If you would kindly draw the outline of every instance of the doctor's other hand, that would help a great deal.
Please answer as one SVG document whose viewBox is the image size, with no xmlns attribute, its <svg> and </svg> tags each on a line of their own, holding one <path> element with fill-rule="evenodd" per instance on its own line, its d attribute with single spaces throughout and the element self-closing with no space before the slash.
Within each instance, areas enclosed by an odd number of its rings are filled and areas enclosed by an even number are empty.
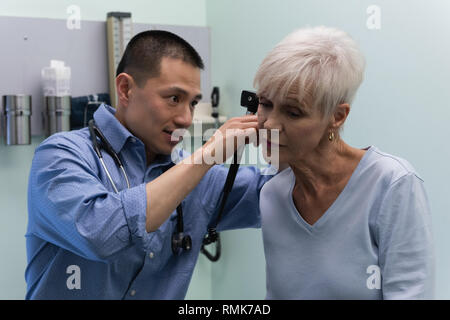
<svg viewBox="0 0 450 320">
<path fill-rule="evenodd" d="M 217 129 L 213 135 L 202 147 L 204 161 L 209 164 L 220 164 L 226 162 L 239 148 L 243 147 L 247 144 L 252 143 L 256 146 L 258 143 L 258 123 L 256 115 L 246 115 L 244 116 L 232 118 L 225 122 L 221 127 Z"/>
</svg>

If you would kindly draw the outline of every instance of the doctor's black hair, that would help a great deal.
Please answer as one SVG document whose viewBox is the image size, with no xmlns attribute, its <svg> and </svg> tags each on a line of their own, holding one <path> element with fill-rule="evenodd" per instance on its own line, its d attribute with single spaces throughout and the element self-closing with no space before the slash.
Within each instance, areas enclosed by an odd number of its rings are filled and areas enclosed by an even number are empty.
<svg viewBox="0 0 450 320">
<path fill-rule="evenodd" d="M 123 72 L 127 73 L 132 76 L 139 86 L 144 86 L 147 79 L 158 76 L 160 72 L 160 66 L 162 58 L 165 57 L 180 59 L 189 64 L 200 69 L 204 69 L 204 64 L 199 54 L 187 41 L 175 34 L 167 31 L 157 30 L 148 30 L 140 33 L 134 36 L 129 42 L 116 71 L 116 76 Z"/>
</svg>

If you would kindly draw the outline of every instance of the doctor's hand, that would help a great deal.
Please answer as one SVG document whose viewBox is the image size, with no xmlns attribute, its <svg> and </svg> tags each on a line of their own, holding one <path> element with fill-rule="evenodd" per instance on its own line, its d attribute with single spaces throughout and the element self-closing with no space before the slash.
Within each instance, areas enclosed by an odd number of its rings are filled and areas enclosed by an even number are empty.
<svg viewBox="0 0 450 320">
<path fill-rule="evenodd" d="M 202 149 L 203 157 L 203 161 L 208 164 L 220 164 L 226 162 L 226 160 L 233 156 L 236 151 L 240 148 L 243 148 L 247 144 L 252 143 L 256 146 L 258 143 L 258 123 L 256 115 L 244 115 L 246 116 L 232 118 L 225 122 L 221 127 L 217 129 L 213 136 L 203 145 Z"/>
<path fill-rule="evenodd" d="M 166 221 L 181 202 L 195 187 L 200 181 L 206 173 L 213 165 L 222 163 L 232 156 L 233 156 L 235 151 L 242 147 L 247 143 L 257 143 L 257 127 L 258 129 L 257 117 L 253 115 L 247 115 L 240 117 L 232 118 L 222 125 L 214 134 L 203 146 L 192 153 L 191 156 L 184 159 L 180 162 L 155 179 L 146 184 L 147 201 L 146 220 L 146 232 L 152 232 L 156 230 Z"/>
</svg>

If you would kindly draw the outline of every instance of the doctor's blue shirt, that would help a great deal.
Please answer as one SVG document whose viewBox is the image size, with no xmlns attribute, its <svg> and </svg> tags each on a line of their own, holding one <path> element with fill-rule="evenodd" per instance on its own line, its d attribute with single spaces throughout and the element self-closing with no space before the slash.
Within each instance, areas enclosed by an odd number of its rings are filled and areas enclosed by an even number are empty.
<svg viewBox="0 0 450 320">
<path fill-rule="evenodd" d="M 213 166 L 192 192 L 183 200 L 184 232 L 192 237 L 192 249 L 175 256 L 171 249 L 171 238 L 176 229 L 176 210 L 155 232 L 147 233 L 145 229 L 147 196 L 145 185 L 160 175 L 172 165 L 171 156 L 159 156 L 150 166 L 146 166 L 146 156 L 144 144 L 130 133 L 114 116 L 115 109 L 103 104 L 94 115 L 96 123 L 124 164 L 131 185 L 128 189 L 122 172 L 107 153 L 102 150 L 104 161 L 119 191 L 115 192 L 93 148 L 87 128 L 75 131 L 53 134 L 36 149 L 29 178 L 28 195 L 28 226 L 26 236 L 28 264 L 25 273 L 27 285 L 26 299 L 181 299 L 185 297 L 207 228 L 216 218 L 221 192 L 229 169 L 222 166 Z M 218 227 L 218 231 L 260 226 L 259 203 L 259 193 L 264 183 L 272 177 L 253 167 L 241 167 Z M 182 159 L 186 154 L 179 150 L 177 155 Z"/>
</svg>

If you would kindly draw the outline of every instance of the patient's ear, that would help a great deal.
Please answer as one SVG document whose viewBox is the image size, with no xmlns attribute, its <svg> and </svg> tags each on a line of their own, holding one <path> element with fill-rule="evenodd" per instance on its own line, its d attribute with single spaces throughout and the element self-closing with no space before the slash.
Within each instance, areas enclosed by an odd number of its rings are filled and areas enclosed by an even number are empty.
<svg viewBox="0 0 450 320">
<path fill-rule="evenodd" d="M 347 118 L 350 111 L 350 105 L 347 103 L 342 103 L 337 106 L 332 116 L 331 123 L 331 128 L 337 130 L 344 124 Z"/>
</svg>

